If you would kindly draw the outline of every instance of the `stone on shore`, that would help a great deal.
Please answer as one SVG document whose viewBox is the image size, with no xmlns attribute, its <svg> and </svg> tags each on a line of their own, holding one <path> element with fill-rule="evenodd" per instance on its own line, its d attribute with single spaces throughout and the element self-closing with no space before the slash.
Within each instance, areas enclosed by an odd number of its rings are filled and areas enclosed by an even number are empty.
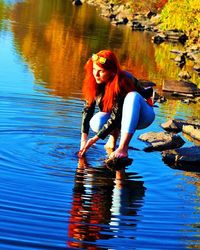
<svg viewBox="0 0 200 250">
<path fill-rule="evenodd" d="M 178 75 L 179 78 L 185 80 L 187 80 L 191 79 L 191 75 L 188 71 L 184 70 L 182 70 Z"/>
<path fill-rule="evenodd" d="M 187 41 L 188 37 L 183 31 L 176 29 L 172 30 L 169 30 L 165 32 L 166 39 L 169 41 L 173 42 L 177 42 L 177 41 L 183 44 Z"/>
<path fill-rule="evenodd" d="M 188 38 L 186 34 L 182 31 L 175 29 L 173 30 L 168 30 L 164 32 L 161 33 L 163 34 L 158 33 L 153 37 L 153 41 L 158 44 L 165 41 L 174 42 L 176 43 L 179 42 L 183 44 L 187 41 Z"/>
<path fill-rule="evenodd" d="M 200 146 L 193 146 L 191 147 L 185 147 L 172 150 L 167 150 L 162 152 L 162 158 L 165 163 L 174 168 L 189 171 L 200 171 Z"/>
<path fill-rule="evenodd" d="M 164 34 L 157 34 L 152 37 L 152 41 L 156 44 L 160 44 L 164 42 L 166 38 Z"/>
<path fill-rule="evenodd" d="M 166 122 L 161 124 L 161 127 L 166 131 L 171 132 L 175 132 L 177 133 L 182 131 L 184 125 L 191 125 L 196 127 L 200 127 L 200 123 L 199 119 L 195 118 L 187 120 L 179 119 L 173 119 L 169 120 Z"/>
<path fill-rule="evenodd" d="M 133 21 L 132 24 L 132 30 L 133 30 L 137 31 L 135 30 L 140 31 L 144 31 L 144 29 L 145 25 L 144 25 L 139 21 Z"/>
<path fill-rule="evenodd" d="M 80 0 L 74 0 L 73 3 L 75 6 L 79 6 L 82 5 L 82 1 Z"/>
<path fill-rule="evenodd" d="M 200 62 L 196 62 L 193 67 L 193 70 L 197 72 L 199 75 L 200 73 Z"/>
<path fill-rule="evenodd" d="M 172 120 L 168 120 L 167 122 L 161 124 L 161 127 L 165 130 L 169 132 L 175 132 L 177 133 L 182 131 L 183 124 L 185 124 L 185 120 L 181 119 L 170 119 Z"/>
<path fill-rule="evenodd" d="M 150 145 L 143 149 L 147 152 L 156 151 L 162 151 L 164 150 L 178 148 L 184 145 L 185 141 L 178 135 L 172 133 L 164 132 L 149 132 L 139 136 L 139 139 L 148 143 Z"/>
<path fill-rule="evenodd" d="M 185 55 L 183 54 L 179 54 L 181 55 L 177 55 L 175 59 L 174 57 L 174 60 L 177 66 L 179 66 L 182 70 L 183 67 L 186 63 Z"/>
<path fill-rule="evenodd" d="M 198 140 L 200 141 L 200 126 L 188 125 L 183 125 L 182 131 L 186 134 L 192 137 L 193 139 Z"/>
<path fill-rule="evenodd" d="M 197 86 L 197 85 L 191 82 L 172 80 L 164 80 L 163 85 L 162 87 L 163 91 L 170 92 L 172 94 L 176 94 L 182 96 L 199 96 L 200 94 L 200 90 Z"/>
</svg>

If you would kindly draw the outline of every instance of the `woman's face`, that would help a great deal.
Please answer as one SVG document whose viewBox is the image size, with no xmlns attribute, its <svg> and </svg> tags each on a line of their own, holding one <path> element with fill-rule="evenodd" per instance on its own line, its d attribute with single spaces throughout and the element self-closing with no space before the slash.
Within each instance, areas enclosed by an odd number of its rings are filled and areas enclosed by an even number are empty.
<svg viewBox="0 0 200 250">
<path fill-rule="evenodd" d="M 109 70 L 104 69 L 96 64 L 96 63 L 93 62 L 93 75 L 95 79 L 97 84 L 107 83 L 111 77 L 113 73 Z"/>
</svg>

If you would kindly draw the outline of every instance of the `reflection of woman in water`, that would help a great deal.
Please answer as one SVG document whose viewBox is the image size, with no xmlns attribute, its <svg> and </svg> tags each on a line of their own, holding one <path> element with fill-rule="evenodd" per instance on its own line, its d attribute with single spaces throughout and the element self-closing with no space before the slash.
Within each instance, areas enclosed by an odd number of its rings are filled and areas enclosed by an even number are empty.
<svg viewBox="0 0 200 250">
<path fill-rule="evenodd" d="M 68 246 L 75 248 L 88 248 L 92 246 L 92 249 L 99 249 L 96 242 L 97 240 L 115 238 L 119 228 L 124 221 L 120 222 L 120 218 L 116 223 L 117 216 L 124 215 L 135 216 L 141 205 L 136 207 L 134 203 L 140 200 L 139 205 L 144 195 L 145 189 L 142 181 L 137 181 L 129 180 L 124 170 L 113 172 L 103 167 L 99 167 L 96 169 L 88 166 L 85 158 L 80 158 L 75 179 L 72 207 L 70 214 L 68 233 Z M 134 223 L 130 227 L 135 226 L 135 219 L 133 218 Z M 130 217 L 129 218 L 129 224 L 125 226 L 130 226 Z"/>
<path fill-rule="evenodd" d="M 83 92 L 86 103 L 84 110 L 83 109 L 82 125 L 81 144 L 79 153 L 79 157 L 83 156 L 90 147 L 99 139 L 104 139 L 110 134 L 109 140 L 104 147 L 115 149 L 117 139 L 120 131 L 121 132 L 119 146 L 110 156 L 110 158 L 126 158 L 128 155 L 128 146 L 133 135 L 136 129 L 142 129 L 148 127 L 153 122 L 155 115 L 153 110 L 151 97 L 152 93 L 152 89 L 145 90 L 141 85 L 137 79 L 128 72 L 122 70 L 117 58 L 113 52 L 109 50 L 103 50 L 92 56 L 85 65 L 86 73 L 85 80 L 84 78 Z M 96 133 L 94 136 L 88 140 L 89 125 Z M 99 106 L 100 112 L 93 116 L 96 103 Z"/>
<path fill-rule="evenodd" d="M 70 238 L 67 244 L 71 247 L 82 248 L 86 248 L 87 246 L 91 246 L 91 244 L 84 242 L 87 241 L 93 242 L 101 238 L 107 237 L 102 235 L 101 236 L 102 226 L 109 223 L 111 215 L 111 201 L 113 185 L 113 181 L 112 178 L 105 180 L 105 171 L 101 171 L 101 169 L 96 170 L 96 172 L 94 168 L 88 166 L 85 158 L 80 158 L 75 178 L 74 189 L 74 195 L 72 203 L 71 216 L 69 223 L 69 227 L 68 234 Z"/>
</svg>

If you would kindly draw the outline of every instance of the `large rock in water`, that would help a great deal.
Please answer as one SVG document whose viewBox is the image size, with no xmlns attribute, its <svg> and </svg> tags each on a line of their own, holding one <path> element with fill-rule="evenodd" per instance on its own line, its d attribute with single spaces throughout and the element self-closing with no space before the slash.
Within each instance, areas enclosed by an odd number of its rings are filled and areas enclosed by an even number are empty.
<svg viewBox="0 0 200 250">
<path fill-rule="evenodd" d="M 144 151 L 148 152 L 153 151 L 162 151 L 164 150 L 178 148 L 182 146 L 185 142 L 180 136 L 172 133 L 164 132 L 149 132 L 139 136 L 139 139 L 146 142 L 150 144 L 150 145 L 145 148 Z"/>
<path fill-rule="evenodd" d="M 200 146 L 192 146 L 194 147 L 177 148 L 179 149 L 169 150 L 163 151 L 162 154 L 163 161 L 170 166 L 174 168 L 189 171 L 200 171 Z"/>
<path fill-rule="evenodd" d="M 171 132 L 177 132 L 177 133 L 182 131 L 182 128 L 185 123 L 185 120 L 181 119 L 170 119 L 172 120 L 168 120 L 167 122 L 161 124 L 161 127 L 165 130 Z"/>
<path fill-rule="evenodd" d="M 165 130 L 169 132 L 178 132 L 176 133 L 183 131 L 183 126 L 191 125 L 192 126 L 199 127 L 200 129 L 200 123 L 199 119 L 195 118 L 186 120 L 180 119 L 171 119 L 166 122 L 161 124 L 161 127 Z"/>
<path fill-rule="evenodd" d="M 200 126 L 186 125 L 184 125 L 182 129 L 183 132 L 188 135 L 192 137 L 193 139 L 198 140 L 200 141 Z"/>
<path fill-rule="evenodd" d="M 183 31 L 175 29 L 171 29 L 173 30 L 169 30 L 165 31 L 165 35 L 167 40 L 174 42 L 181 42 L 183 44 L 185 43 L 188 38 L 188 37 Z"/>
<path fill-rule="evenodd" d="M 164 80 L 162 90 L 163 88 L 163 91 L 171 92 L 171 94 L 175 95 L 175 94 L 183 96 L 196 96 L 200 95 L 200 89 L 194 83 L 190 82 L 183 81 L 171 80 Z"/>
<path fill-rule="evenodd" d="M 73 3 L 74 5 L 78 6 L 82 5 L 82 1 L 80 0 L 74 0 Z"/>
</svg>

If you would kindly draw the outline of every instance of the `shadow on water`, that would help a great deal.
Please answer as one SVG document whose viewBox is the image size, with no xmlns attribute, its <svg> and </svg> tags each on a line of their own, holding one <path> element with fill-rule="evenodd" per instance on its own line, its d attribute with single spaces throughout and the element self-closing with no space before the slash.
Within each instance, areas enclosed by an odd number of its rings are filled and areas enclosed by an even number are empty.
<svg viewBox="0 0 200 250">
<path fill-rule="evenodd" d="M 131 233 L 128 238 L 134 240 L 134 230 L 137 226 L 138 220 L 138 214 L 143 204 L 143 198 L 145 194 L 145 189 L 143 181 L 139 180 L 136 173 L 126 173 L 125 169 L 114 171 L 109 170 L 106 166 L 93 167 L 88 164 L 86 158 L 80 158 L 78 164 L 76 171 L 74 183 L 72 207 L 70 213 L 68 232 L 68 238 L 67 245 L 76 248 L 88 249 L 92 246 L 92 249 L 108 249 L 109 247 L 113 247 L 112 242 L 107 241 L 110 239 L 123 238 L 123 229 L 127 232 L 131 229 Z M 126 243 L 128 240 L 126 236 Z"/>
</svg>

